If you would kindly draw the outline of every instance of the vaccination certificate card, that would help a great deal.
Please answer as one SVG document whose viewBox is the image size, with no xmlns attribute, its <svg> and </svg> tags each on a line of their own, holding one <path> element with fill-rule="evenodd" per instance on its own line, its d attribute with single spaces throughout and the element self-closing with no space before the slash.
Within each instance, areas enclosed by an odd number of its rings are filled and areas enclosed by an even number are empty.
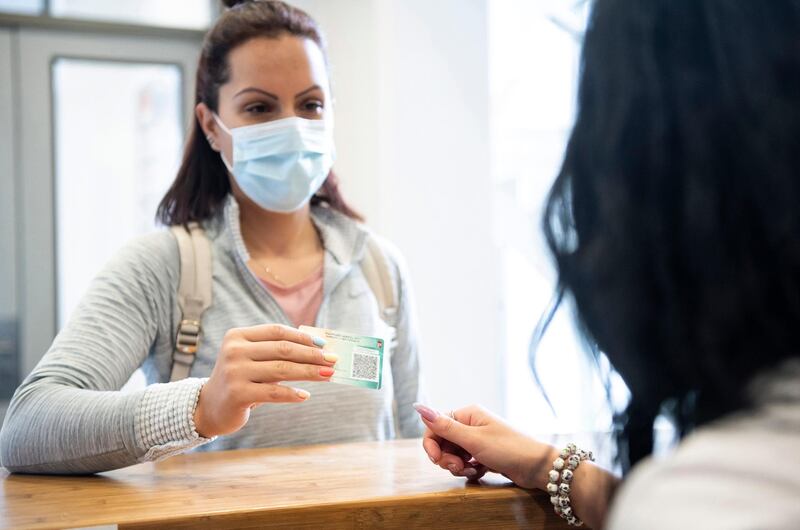
<svg viewBox="0 0 800 530">
<path fill-rule="evenodd" d="M 307 326 L 301 326 L 299 330 L 312 336 L 324 339 L 326 343 L 323 350 L 337 354 L 339 359 L 334 367 L 335 373 L 331 378 L 332 382 L 373 389 L 380 389 L 382 380 L 383 358 L 385 340 L 378 338 L 363 336 L 332 330 Z"/>
</svg>

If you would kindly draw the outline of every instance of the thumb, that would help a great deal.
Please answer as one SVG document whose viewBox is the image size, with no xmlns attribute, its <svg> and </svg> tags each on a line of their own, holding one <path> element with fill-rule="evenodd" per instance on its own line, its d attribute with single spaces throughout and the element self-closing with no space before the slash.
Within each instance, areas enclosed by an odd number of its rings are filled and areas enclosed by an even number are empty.
<svg viewBox="0 0 800 530">
<path fill-rule="evenodd" d="M 456 420 L 448 415 L 442 414 L 422 404 L 416 403 L 414 407 L 420 415 L 426 426 L 435 434 L 442 438 L 458 445 L 467 450 L 470 444 L 472 437 L 472 427 Z"/>
</svg>

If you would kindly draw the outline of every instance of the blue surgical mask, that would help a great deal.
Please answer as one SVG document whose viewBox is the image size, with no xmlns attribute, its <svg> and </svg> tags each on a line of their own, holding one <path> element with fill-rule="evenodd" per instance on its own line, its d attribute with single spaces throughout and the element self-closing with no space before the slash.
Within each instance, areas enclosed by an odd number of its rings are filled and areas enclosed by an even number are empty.
<svg viewBox="0 0 800 530">
<path fill-rule="evenodd" d="M 223 162 L 234 177 L 239 187 L 248 197 L 265 210 L 280 212 L 293 212 L 304 206 L 327 179 L 335 158 L 332 119 L 310 120 L 294 117 L 259 124 L 228 129 L 215 113 L 215 119 L 222 129 L 233 138 L 233 160 L 231 165 L 221 153 Z"/>
</svg>

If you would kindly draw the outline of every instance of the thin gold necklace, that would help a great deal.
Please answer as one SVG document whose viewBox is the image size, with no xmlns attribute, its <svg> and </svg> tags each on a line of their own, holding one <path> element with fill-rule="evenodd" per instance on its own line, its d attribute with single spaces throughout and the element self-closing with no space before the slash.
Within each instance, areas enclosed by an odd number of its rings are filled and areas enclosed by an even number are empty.
<svg viewBox="0 0 800 530">
<path fill-rule="evenodd" d="M 285 288 L 286 284 L 283 280 L 281 280 L 279 276 L 274 273 L 269 266 L 262 262 L 258 261 L 255 262 L 259 264 L 260 264 L 266 273 L 270 276 L 279 284 Z"/>
</svg>

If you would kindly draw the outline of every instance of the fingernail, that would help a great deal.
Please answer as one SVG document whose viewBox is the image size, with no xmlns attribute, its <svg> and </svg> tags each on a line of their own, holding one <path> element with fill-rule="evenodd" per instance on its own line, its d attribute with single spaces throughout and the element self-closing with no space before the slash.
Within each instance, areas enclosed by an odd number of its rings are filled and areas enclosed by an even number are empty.
<svg viewBox="0 0 800 530">
<path fill-rule="evenodd" d="M 327 367 L 324 367 L 320 368 L 319 373 L 322 377 L 328 377 L 332 376 L 335 372 L 333 368 Z"/>
<path fill-rule="evenodd" d="M 430 422 L 434 422 L 438 417 L 438 413 L 428 407 L 420 403 L 416 403 L 412 405 L 418 413 L 426 420 Z"/>
<path fill-rule="evenodd" d="M 458 468 L 455 464 L 451 464 L 446 467 L 453 473 L 457 473 L 458 472 Z"/>
<path fill-rule="evenodd" d="M 436 460 L 433 458 L 435 457 L 429 456 L 430 461 L 435 464 L 436 464 Z"/>
<path fill-rule="evenodd" d="M 319 337 L 312 337 L 312 340 L 315 345 L 321 348 L 322 347 L 327 343 L 327 341 Z"/>
<path fill-rule="evenodd" d="M 473 468 L 466 468 L 463 470 L 463 474 L 468 477 L 472 477 L 476 475 L 477 474 L 477 470 Z"/>
<path fill-rule="evenodd" d="M 337 354 L 323 351 L 323 356 L 324 360 L 331 363 L 335 363 L 338 361 L 339 357 Z"/>
<path fill-rule="evenodd" d="M 306 391 L 301 389 L 297 389 L 296 392 L 297 395 L 300 399 L 305 400 L 309 398 L 310 397 L 310 393 Z"/>
</svg>

